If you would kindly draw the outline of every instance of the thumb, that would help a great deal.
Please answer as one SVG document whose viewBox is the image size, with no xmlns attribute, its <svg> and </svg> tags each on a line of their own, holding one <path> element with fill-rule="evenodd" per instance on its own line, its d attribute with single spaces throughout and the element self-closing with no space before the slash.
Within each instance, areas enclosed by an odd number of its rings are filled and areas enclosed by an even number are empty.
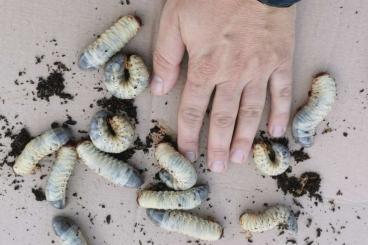
<svg viewBox="0 0 368 245">
<path fill-rule="evenodd" d="M 185 49 L 181 36 L 179 28 L 179 22 L 178 17 L 174 9 L 176 6 L 173 1 L 167 1 L 161 17 L 160 26 L 155 50 L 153 56 L 153 66 L 154 74 L 151 83 L 151 92 L 155 95 L 163 95 L 170 91 L 176 82 L 178 78 L 180 70 L 180 65 Z"/>
</svg>

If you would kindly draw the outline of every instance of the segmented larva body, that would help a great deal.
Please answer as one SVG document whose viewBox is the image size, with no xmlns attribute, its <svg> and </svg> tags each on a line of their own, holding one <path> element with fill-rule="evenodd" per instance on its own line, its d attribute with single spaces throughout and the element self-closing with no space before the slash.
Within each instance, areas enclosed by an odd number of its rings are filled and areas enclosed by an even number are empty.
<svg viewBox="0 0 368 245">
<path fill-rule="evenodd" d="M 74 222 L 74 221 L 66 217 L 61 216 L 57 216 L 52 219 L 52 225 L 55 233 L 60 239 L 62 244 L 65 245 L 87 245 L 87 243 L 79 227 Z"/>
<path fill-rule="evenodd" d="M 147 215 L 155 224 L 164 229 L 170 231 L 181 233 L 198 239 L 211 241 L 218 240 L 222 237 L 223 232 L 223 228 L 218 223 L 204 219 L 188 213 L 182 211 L 174 210 L 167 210 L 147 209 Z"/>
<path fill-rule="evenodd" d="M 105 84 L 107 89 L 112 95 L 121 99 L 132 99 L 144 91 L 148 85 L 149 81 L 149 73 L 147 68 L 142 58 L 136 55 L 132 55 L 128 57 L 121 53 L 119 53 L 110 59 L 106 65 L 105 70 Z"/>
<path fill-rule="evenodd" d="M 316 128 L 320 122 L 321 123 L 331 110 L 336 96 L 336 84 L 335 80 L 331 76 L 327 74 L 323 74 L 315 78 L 312 83 L 312 87 L 311 94 L 307 103 L 307 104 L 298 111 L 293 120 L 292 127 L 292 131 L 295 141 L 305 147 L 309 147 L 313 144 Z"/>
<path fill-rule="evenodd" d="M 86 165 L 100 175 L 112 182 L 121 186 L 136 188 L 143 184 L 143 180 L 137 170 L 132 166 L 128 164 L 116 159 L 105 153 L 100 151 L 89 141 L 84 141 L 77 146 L 78 155 L 83 161 Z"/>
<path fill-rule="evenodd" d="M 79 61 L 79 67 L 82 69 L 95 69 L 105 64 L 110 58 L 124 47 L 137 33 L 141 25 L 139 18 L 134 16 L 129 15 L 122 17 L 114 24 L 107 30 L 96 40 L 90 45 L 84 51 L 81 55 Z"/>
<path fill-rule="evenodd" d="M 112 153 L 119 153 L 124 151 L 129 148 L 132 144 L 134 140 L 135 135 L 134 128 L 127 118 L 121 115 L 114 115 L 107 111 L 103 110 L 96 113 L 92 119 L 90 126 L 89 134 L 92 141 L 95 146 L 102 151 Z"/>
<path fill-rule="evenodd" d="M 159 172 L 160 178 L 167 186 L 176 190 L 186 190 L 192 187 L 196 184 L 197 178 L 197 174 L 195 169 L 189 160 L 188 160 L 171 146 L 167 143 L 160 143 L 157 147 L 155 152 L 155 156 L 157 160 L 159 165 L 164 169 Z"/>
<path fill-rule="evenodd" d="M 208 196 L 208 186 L 204 185 L 202 186 L 194 187 L 188 190 L 180 191 L 158 191 L 144 190 L 139 192 L 138 196 L 137 201 L 140 206 L 144 208 L 163 209 L 165 210 L 169 209 L 186 210 L 192 209 L 198 207 Z"/>
<path fill-rule="evenodd" d="M 290 209 L 288 207 L 281 205 L 277 205 L 272 207 L 271 207 L 262 212 L 247 212 L 243 214 L 240 218 L 240 223 L 242 228 L 247 231 L 254 232 L 261 232 L 265 231 L 270 230 L 278 226 L 283 227 L 294 232 L 297 232 L 297 220 Z"/>
<path fill-rule="evenodd" d="M 62 146 L 57 153 L 56 161 L 53 166 L 49 177 L 47 183 L 45 191 L 46 198 L 55 208 L 62 209 L 65 207 L 65 199 L 67 183 L 77 162 L 77 153 L 74 147 L 70 146 Z"/>
<path fill-rule="evenodd" d="M 33 139 L 27 144 L 21 154 L 16 158 L 15 164 L 13 168 L 15 173 L 19 175 L 27 175 L 32 173 L 36 165 L 41 159 L 50 154 L 56 151 L 62 146 L 68 142 L 71 137 L 71 133 L 68 129 L 62 128 L 56 128 L 47 131 Z"/>
<path fill-rule="evenodd" d="M 253 149 L 253 157 L 255 164 L 257 168 L 262 174 L 270 176 L 276 176 L 281 174 L 287 170 L 290 165 L 290 154 L 289 149 L 285 146 L 281 144 L 272 142 L 270 146 L 263 142 L 259 142 L 254 144 Z M 274 153 L 275 159 L 273 160 L 270 159 L 270 151 L 270 147 Z"/>
</svg>

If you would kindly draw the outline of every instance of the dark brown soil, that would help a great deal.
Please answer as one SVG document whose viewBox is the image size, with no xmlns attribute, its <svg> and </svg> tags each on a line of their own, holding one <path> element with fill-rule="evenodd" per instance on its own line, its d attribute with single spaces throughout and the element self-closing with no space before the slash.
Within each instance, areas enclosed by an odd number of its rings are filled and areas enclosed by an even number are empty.
<svg viewBox="0 0 368 245">
<path fill-rule="evenodd" d="M 97 101 L 97 105 L 113 113 L 124 113 L 132 120 L 137 124 L 139 123 L 137 117 L 137 109 L 135 105 L 134 104 L 134 99 L 129 100 L 125 100 L 114 97 L 109 97 L 111 98 L 103 98 Z"/>
<path fill-rule="evenodd" d="M 154 125 L 150 130 L 149 136 L 148 134 L 146 137 L 146 146 L 149 148 L 158 144 L 164 142 L 170 143 L 174 148 L 177 148 L 177 144 L 172 138 L 172 137 L 167 134 L 167 128 L 166 130 L 163 126 L 159 125 L 159 122 L 155 120 L 151 120 Z"/>
<path fill-rule="evenodd" d="M 34 194 L 36 201 L 42 201 L 46 200 L 46 197 L 44 192 L 42 188 L 40 186 L 38 189 L 34 188 L 32 188 L 32 193 Z"/>
<path fill-rule="evenodd" d="M 37 85 L 37 97 L 44 100 L 49 101 L 50 96 L 57 96 L 63 99 L 72 100 L 73 98 L 72 94 L 66 93 L 64 91 L 65 87 L 64 82 L 65 80 L 63 76 L 63 72 L 59 70 L 53 70 L 48 76 L 47 78 L 39 77 L 39 81 Z"/>
<path fill-rule="evenodd" d="M 13 135 L 13 133 L 10 137 L 12 138 L 11 149 L 4 161 L 5 162 L 1 164 L 0 165 L 6 164 L 11 167 L 14 165 L 14 161 L 17 156 L 21 153 L 26 145 L 32 138 L 28 131 L 24 128 L 19 132 L 20 133 Z M 11 158 L 14 160 L 9 160 Z"/>
<path fill-rule="evenodd" d="M 308 154 L 309 153 L 304 152 L 304 147 L 302 147 L 298 150 L 291 151 L 291 155 L 297 163 L 302 162 L 311 158 L 310 157 Z"/>
</svg>

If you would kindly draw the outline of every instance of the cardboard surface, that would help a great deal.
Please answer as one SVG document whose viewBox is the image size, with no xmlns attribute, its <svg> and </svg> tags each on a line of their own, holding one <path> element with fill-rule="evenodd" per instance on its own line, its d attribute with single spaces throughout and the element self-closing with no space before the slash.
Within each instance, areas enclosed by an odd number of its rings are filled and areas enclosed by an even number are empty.
<svg viewBox="0 0 368 245">
<path fill-rule="evenodd" d="M 224 238 L 214 244 L 248 244 L 247 240 L 238 223 L 239 215 L 247 209 L 262 209 L 265 204 L 284 203 L 302 212 L 299 219 L 299 231 L 296 235 L 288 233 L 279 236 L 276 230 L 253 235 L 253 244 L 285 244 L 288 239 L 294 239 L 301 245 L 313 240 L 315 244 L 366 244 L 368 228 L 368 179 L 368 154 L 366 140 L 368 136 L 367 112 L 368 96 L 368 3 L 364 0 L 347 1 L 341 0 L 303 0 L 298 7 L 297 31 L 294 75 L 295 79 L 293 111 L 305 102 L 310 85 L 311 76 L 321 71 L 328 71 L 336 77 L 338 85 L 338 97 L 333 111 L 319 128 L 315 145 L 307 151 L 312 158 L 299 164 L 293 163 L 293 172 L 297 175 L 308 170 L 318 171 L 323 178 L 321 191 L 324 201 L 317 206 L 307 197 L 297 199 L 304 206 L 302 210 L 293 204 L 292 198 L 277 190 L 276 183 L 272 178 L 263 178 L 251 163 L 244 165 L 231 165 L 226 173 L 220 175 L 208 172 L 202 173 L 205 158 L 201 158 L 196 164 L 202 182 L 208 182 L 211 189 L 210 200 L 194 211 L 203 217 L 211 216 L 225 227 Z M 129 13 L 135 13 L 143 18 L 144 27 L 125 50 L 141 54 L 149 65 L 163 1 L 155 0 L 131 0 L 129 5 L 122 5 L 119 0 L 58 1 L 42 0 L 36 1 L 0 0 L 0 113 L 6 116 L 16 132 L 23 127 L 14 122 L 22 122 L 34 136 L 49 128 L 53 121 L 64 122 L 67 114 L 78 122 L 73 128 L 76 135 L 83 136 L 76 131 L 88 129 L 90 118 L 99 109 L 95 104 L 96 100 L 109 94 L 105 91 L 97 91 L 94 87 L 101 86 L 102 72 L 82 72 L 74 65 L 82 49 L 120 16 Z M 45 186 L 47 177 L 40 179 L 41 175 L 49 174 L 52 158 L 42 161 L 43 167 L 33 176 L 15 178 L 11 169 L 7 166 L 0 167 L 0 244 L 45 244 L 60 243 L 51 228 L 51 218 L 57 214 L 65 214 L 73 217 L 81 227 L 90 244 L 190 244 L 197 244 L 194 239 L 179 234 L 169 233 L 154 226 L 146 217 L 145 211 L 136 205 L 136 191 L 114 186 L 92 172 L 82 164 L 78 164 L 70 181 L 67 193 L 67 207 L 63 210 L 55 210 L 46 201 L 37 202 L 30 188 Z M 147 91 L 136 99 L 139 114 L 138 135 L 144 139 L 152 126 L 151 119 L 163 120 L 174 129 L 176 128 L 176 111 L 185 78 L 184 71 L 179 82 L 167 96 L 155 98 Z M 66 92 L 77 94 L 72 102 L 61 104 L 59 97 L 52 97 L 49 103 L 43 100 L 33 101 L 31 92 L 35 90 L 35 84 L 26 83 L 16 86 L 14 81 L 37 80 L 39 76 L 48 76 L 47 64 L 52 64 L 60 60 L 73 70 L 65 73 Z M 129 161 L 141 169 L 148 168 L 145 173 L 146 185 L 152 182 L 157 169 L 152 155 L 139 152 Z M 2 138 L 4 152 L 0 152 L 0 159 L 5 156 L 9 140 Z M 202 138 L 202 146 L 205 146 L 206 139 L 207 117 Z M 321 134 L 328 122 L 333 131 L 326 134 Z M 14 179 L 21 181 L 19 190 L 14 190 Z M 35 56 L 46 56 L 39 64 L 35 64 Z M 319 226 L 322 230 L 322 235 L 316 239 L 316 230 Z M 111 223 L 106 222 L 106 215 L 111 215 Z M 332 212 L 333 206 L 329 200 L 334 200 L 336 210 Z M 18 72 L 24 70 L 25 74 L 20 77 Z M 265 119 L 260 127 L 265 130 Z M 292 143 L 291 149 L 299 148 Z M 307 228 L 308 219 L 313 220 Z M 343 195 L 335 195 L 340 190 Z M 207 241 L 199 244 L 212 244 Z"/>
</svg>

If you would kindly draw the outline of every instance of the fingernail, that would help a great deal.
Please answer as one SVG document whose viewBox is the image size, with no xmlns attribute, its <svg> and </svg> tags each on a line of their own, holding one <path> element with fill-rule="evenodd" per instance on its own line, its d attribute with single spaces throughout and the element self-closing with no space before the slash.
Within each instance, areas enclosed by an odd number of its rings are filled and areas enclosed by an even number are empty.
<svg viewBox="0 0 368 245">
<path fill-rule="evenodd" d="M 244 152 L 242 150 L 238 149 L 233 151 L 232 150 L 231 157 L 231 161 L 235 163 L 242 163 L 244 159 Z"/>
<path fill-rule="evenodd" d="M 281 137 L 283 136 L 285 132 L 285 128 L 280 126 L 274 126 L 271 131 L 272 136 L 275 137 Z"/>
<path fill-rule="evenodd" d="M 189 161 L 194 162 L 196 159 L 196 154 L 193 152 L 187 152 L 186 151 L 185 156 Z"/>
<path fill-rule="evenodd" d="M 162 79 L 156 75 L 155 74 L 151 82 L 151 90 L 154 94 L 159 95 L 163 94 L 164 88 L 164 83 Z"/>
<path fill-rule="evenodd" d="M 221 172 L 225 169 L 225 165 L 224 161 L 220 160 L 215 160 L 214 162 L 213 160 L 210 168 L 213 172 Z"/>
</svg>

